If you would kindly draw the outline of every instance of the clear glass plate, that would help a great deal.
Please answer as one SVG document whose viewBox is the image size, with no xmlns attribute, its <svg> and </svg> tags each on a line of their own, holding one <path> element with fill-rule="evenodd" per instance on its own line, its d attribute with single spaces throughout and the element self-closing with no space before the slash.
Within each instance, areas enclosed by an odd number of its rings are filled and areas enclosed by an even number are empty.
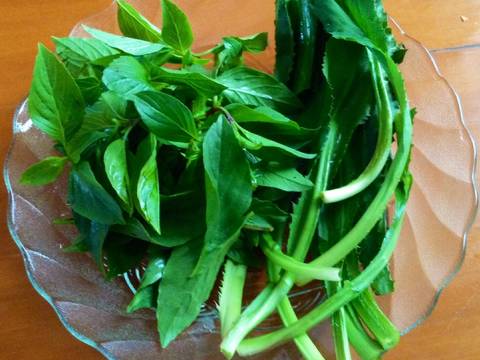
<svg viewBox="0 0 480 360">
<path fill-rule="evenodd" d="M 109 283 L 102 278 L 91 259 L 85 255 L 64 253 L 61 248 L 70 243 L 75 234 L 75 229 L 52 225 L 52 220 L 69 212 L 65 202 L 66 178 L 54 185 L 42 188 L 19 186 L 18 179 L 27 166 L 52 153 L 52 143 L 33 126 L 23 102 L 14 117 L 14 138 L 5 167 L 4 174 L 9 194 L 8 220 L 10 231 L 24 258 L 27 273 L 34 287 L 52 306 L 67 329 L 78 339 L 95 348 L 109 359 L 223 359 L 218 350 L 219 339 L 215 314 L 204 316 L 166 350 L 160 348 L 157 338 L 155 317 L 153 312 L 147 310 L 128 315 L 125 310 L 133 293 L 122 277 Z M 464 122 L 460 101 L 456 93 L 440 73 L 431 55 L 422 45 L 407 35 L 392 21 L 392 25 L 399 41 L 404 43 L 409 50 L 402 68 L 406 81 L 411 103 L 418 111 L 415 121 L 414 147 L 411 168 L 415 181 L 408 209 L 408 216 L 393 261 L 396 290 L 392 296 L 380 299 L 382 306 L 399 328 L 405 333 L 417 326 L 431 313 L 442 291 L 458 271 L 465 255 L 467 236 L 477 210 L 477 194 L 474 183 L 476 156 L 474 141 Z M 218 42 L 223 35 L 246 35 L 261 31 L 268 31 L 273 45 L 274 12 L 273 1 L 244 0 L 240 3 L 234 0 L 184 0 L 178 2 L 190 17 L 197 38 L 196 49 L 202 50 Z M 107 9 L 81 22 L 107 31 L 118 32 L 114 4 Z M 155 23 L 160 22 L 159 0 L 130 1 Z M 330 353 L 329 323 L 325 322 L 309 332 L 326 354 Z M 271 45 L 264 54 L 246 59 L 251 65 L 268 70 L 272 69 L 274 61 L 274 49 Z M 258 357 L 258 359 L 299 359 L 298 354 L 293 345 L 288 345 Z M 300 312 L 306 311 L 318 301 L 318 292 L 312 291 L 296 300 Z M 71 33 L 78 36 L 86 35 L 78 25 Z"/>
</svg>

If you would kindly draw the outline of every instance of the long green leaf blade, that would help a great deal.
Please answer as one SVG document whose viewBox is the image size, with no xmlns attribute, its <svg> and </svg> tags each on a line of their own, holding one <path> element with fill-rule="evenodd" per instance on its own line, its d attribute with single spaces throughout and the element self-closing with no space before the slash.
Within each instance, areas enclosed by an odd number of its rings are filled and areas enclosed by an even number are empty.
<svg viewBox="0 0 480 360">
<path fill-rule="evenodd" d="M 68 71 L 58 58 L 43 45 L 39 45 L 39 52 L 36 59 L 34 72 L 34 76 L 28 100 L 29 112 L 33 122 L 39 129 L 47 134 L 55 140 L 65 145 L 78 129 L 82 123 L 85 105 L 83 97 L 78 86 Z"/>
</svg>

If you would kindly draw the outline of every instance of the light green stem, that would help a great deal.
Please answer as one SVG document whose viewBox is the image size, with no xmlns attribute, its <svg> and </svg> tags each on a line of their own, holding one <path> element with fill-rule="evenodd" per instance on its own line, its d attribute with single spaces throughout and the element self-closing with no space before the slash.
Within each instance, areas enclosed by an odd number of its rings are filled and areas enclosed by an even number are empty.
<svg viewBox="0 0 480 360">
<path fill-rule="evenodd" d="M 353 309 L 351 309 L 350 305 L 345 306 L 346 312 L 346 319 L 347 329 L 348 335 L 350 342 L 355 350 L 362 360 L 376 360 L 380 359 L 383 352 L 383 350 L 379 344 L 376 341 L 372 340 L 363 327 Z"/>
<path fill-rule="evenodd" d="M 349 343 L 348 338 L 346 318 L 346 313 L 344 307 L 342 307 L 332 315 L 331 319 L 332 329 L 332 333 L 334 342 L 336 359 L 339 360 L 352 360 L 351 355 Z M 336 283 L 326 282 L 326 287 L 328 296 L 333 296 L 337 291 L 341 289 L 340 283 Z"/>
<path fill-rule="evenodd" d="M 299 351 L 305 360 L 325 360 L 320 352 L 308 335 L 305 333 L 293 339 Z M 294 310 L 287 297 L 285 297 L 278 305 L 277 310 L 285 326 L 289 326 L 290 325 L 298 320 Z M 279 281 L 281 269 L 268 260 L 267 265 L 268 275 L 271 282 Z"/>
<path fill-rule="evenodd" d="M 288 271 L 298 277 L 320 280 L 335 281 L 339 281 L 341 280 L 339 268 L 329 267 L 315 267 L 297 260 L 282 253 L 278 245 L 276 245 L 267 233 L 264 238 L 265 242 L 261 246 L 264 253 L 267 258 L 276 265 L 283 269 Z"/>
<path fill-rule="evenodd" d="M 221 327 L 221 334 L 223 336 L 229 331 L 240 316 L 241 312 L 244 285 L 246 277 L 247 269 L 245 265 L 237 265 L 228 259 L 225 266 L 223 281 L 220 292 L 218 308 Z"/>
<path fill-rule="evenodd" d="M 320 155 L 315 176 L 315 186 L 305 194 L 306 198 L 299 221 L 291 236 L 299 241 L 295 244 L 295 249 L 292 257 L 297 260 L 303 260 L 306 256 L 315 232 L 320 211 L 320 203 L 312 200 L 319 197 L 320 193 L 326 188 L 327 182 L 329 175 L 330 161 L 336 142 L 337 128 L 334 126 L 330 126 L 327 133 L 324 146 Z M 221 350 L 228 360 L 232 358 L 239 344 L 246 336 L 249 333 L 272 313 L 294 285 L 295 275 L 285 272 L 268 296 L 264 298 L 263 305 L 258 299 L 247 308 L 233 328 L 222 341 L 221 346 Z"/>
<path fill-rule="evenodd" d="M 373 59 L 369 50 L 372 67 L 373 82 L 376 89 L 375 93 L 379 111 L 379 130 L 376 148 L 371 160 L 362 173 L 355 179 L 346 185 L 338 188 L 325 191 L 320 195 L 324 203 L 332 203 L 341 201 L 351 197 L 359 193 L 368 187 L 378 176 L 384 167 L 390 155 L 392 141 L 393 119 L 388 92 L 388 85 L 384 78 L 384 74 L 377 60 Z"/>
<path fill-rule="evenodd" d="M 254 338 L 243 340 L 238 349 L 239 355 L 244 356 L 253 355 L 282 344 L 299 335 L 308 331 L 322 321 L 327 318 L 361 294 L 371 283 L 379 273 L 388 263 L 397 243 L 404 217 L 404 212 L 395 220 L 387 234 L 382 247 L 377 255 L 363 272 L 356 278 L 350 282 L 345 282 L 344 287 L 336 293 L 296 322 L 288 327 L 263 335 Z"/>
</svg>

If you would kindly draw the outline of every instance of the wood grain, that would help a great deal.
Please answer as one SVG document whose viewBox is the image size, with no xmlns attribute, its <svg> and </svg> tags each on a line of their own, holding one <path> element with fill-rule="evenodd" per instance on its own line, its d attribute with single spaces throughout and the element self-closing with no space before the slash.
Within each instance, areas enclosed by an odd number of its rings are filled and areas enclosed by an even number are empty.
<svg viewBox="0 0 480 360">
<path fill-rule="evenodd" d="M 32 288 L 26 277 L 21 257 L 8 232 L 6 225 L 6 212 L 7 202 L 5 189 L 1 187 L 0 192 L 0 316 L 2 323 L 0 330 L 0 359 L 102 359 L 94 350 L 76 340 L 63 328 L 52 309 Z M 77 21 L 108 6 L 110 0 L 24 0 L 8 1 L 0 1 L 0 80 L 0 155 L 3 160 L 11 139 L 11 120 L 16 106 L 26 94 L 29 86 L 37 42 L 49 42 L 49 35 L 65 36 Z M 477 290 L 480 286 L 480 230 L 477 226 L 471 237 L 469 250 L 465 265 L 455 282 L 445 291 L 436 310 L 428 322 L 403 338 L 399 347 L 385 357 L 390 360 L 421 359 L 458 359 L 467 360 L 480 359 L 480 298 Z M 476 0 L 388 0 L 386 4 L 389 11 L 409 33 L 423 42 L 427 47 L 435 49 L 480 43 L 480 3 Z M 480 50 L 470 49 L 465 51 L 443 52 L 435 53 L 441 69 L 463 98 L 467 120 L 473 125 L 476 135 L 480 136 L 480 106 L 478 100 L 480 89 Z M 461 16 L 469 18 L 462 21 Z"/>
</svg>

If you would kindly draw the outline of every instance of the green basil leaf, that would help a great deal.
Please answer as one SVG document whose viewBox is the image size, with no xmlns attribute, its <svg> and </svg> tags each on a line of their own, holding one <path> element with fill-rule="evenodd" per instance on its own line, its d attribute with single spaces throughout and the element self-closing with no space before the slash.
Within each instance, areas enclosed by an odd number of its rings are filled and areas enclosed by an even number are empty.
<svg viewBox="0 0 480 360">
<path fill-rule="evenodd" d="M 76 79 L 76 82 L 80 89 L 83 97 L 88 105 L 96 102 L 101 95 L 104 90 L 105 90 L 103 85 L 99 78 L 92 76 L 81 76 Z"/>
<path fill-rule="evenodd" d="M 230 104 L 225 107 L 237 123 L 259 123 L 273 125 L 287 132 L 297 132 L 300 130 L 300 126 L 294 121 L 280 113 L 268 107 L 262 106 L 254 109 L 242 104 Z"/>
<path fill-rule="evenodd" d="M 252 191 L 250 176 L 250 169 L 245 155 L 236 138 L 232 127 L 223 116 L 220 116 L 216 123 L 212 125 L 205 136 L 203 146 L 203 156 L 207 194 L 207 231 L 205 242 L 213 247 L 224 243 L 225 239 L 232 237 L 245 221 L 246 215 L 251 203 Z M 221 232 L 225 237 L 217 237 Z"/>
<path fill-rule="evenodd" d="M 268 167 L 266 168 L 260 168 L 255 171 L 255 181 L 258 186 L 270 187 L 290 192 L 300 192 L 311 189 L 313 187 L 313 183 L 294 168 L 284 168 Z"/>
<path fill-rule="evenodd" d="M 94 62 L 104 58 L 120 55 L 120 52 L 113 48 L 96 39 L 90 38 L 76 38 L 72 37 L 62 38 L 58 38 L 54 37 L 53 40 L 56 45 L 56 49 L 58 54 L 67 64 L 71 64 L 79 68 L 81 68 L 90 62 Z"/>
<path fill-rule="evenodd" d="M 268 74 L 253 69 L 242 67 L 238 67 L 227 71 L 220 76 L 217 80 L 228 88 L 223 94 L 232 102 L 236 102 L 256 106 L 268 106 L 280 111 L 292 111 L 300 108 L 301 104 L 298 98 L 283 84 Z"/>
<path fill-rule="evenodd" d="M 243 60 L 242 56 L 243 52 L 243 46 L 241 41 L 237 38 L 232 37 L 228 37 L 223 39 L 223 49 L 218 53 L 217 58 L 217 68 L 218 73 L 237 67 L 243 64 Z"/>
<path fill-rule="evenodd" d="M 157 303 L 158 291 L 158 282 L 162 279 L 165 268 L 166 258 L 163 254 L 156 254 L 150 257 L 148 265 L 144 273 L 140 284 L 134 297 L 126 310 L 130 313 L 143 308 L 155 308 Z"/>
<path fill-rule="evenodd" d="M 117 0 L 118 9 L 117 16 L 120 29 L 125 36 L 151 42 L 160 42 L 162 37 L 160 30 L 143 16 L 131 5 L 124 0 Z"/>
<path fill-rule="evenodd" d="M 68 142 L 81 125 L 84 112 L 85 103 L 79 88 L 70 74 L 63 64 L 59 61 L 55 55 L 44 46 L 40 44 L 38 53 L 35 64 L 34 75 L 28 101 L 29 113 L 33 122 L 39 129 L 47 134 L 53 139 L 64 145 Z"/>
<path fill-rule="evenodd" d="M 269 139 L 249 131 L 243 128 L 236 124 L 235 126 L 237 130 L 236 133 L 237 137 L 247 149 L 254 151 L 258 151 L 264 149 L 274 149 L 279 150 L 284 153 L 289 155 L 305 159 L 312 159 L 316 157 L 316 154 L 305 153 L 283 144 Z"/>
<path fill-rule="evenodd" d="M 147 267 L 144 272 L 138 291 L 152 285 L 162 279 L 165 268 L 166 262 L 166 256 L 157 256 L 150 259 Z"/>
<path fill-rule="evenodd" d="M 177 85 L 184 85 L 189 87 L 196 91 L 199 94 L 209 98 L 220 94 L 226 87 L 212 78 L 206 75 L 197 72 L 193 72 L 185 70 L 174 70 L 158 67 L 154 69 L 152 76 L 152 80 Z"/>
<path fill-rule="evenodd" d="M 268 32 L 263 32 L 252 35 L 243 37 L 234 37 L 241 42 L 244 50 L 252 53 L 256 53 L 264 51 L 268 45 Z"/>
<path fill-rule="evenodd" d="M 258 231 L 271 232 L 275 229 L 274 228 L 266 219 L 261 216 L 256 214 L 252 214 L 252 215 L 248 217 L 244 225 L 244 228 L 249 230 Z"/>
<path fill-rule="evenodd" d="M 222 115 L 210 128 L 205 136 L 203 147 L 207 203 L 207 227 L 202 250 L 197 242 L 193 241 L 174 250 L 167 264 L 162 282 L 160 284 L 157 311 L 158 328 L 162 345 L 164 348 L 180 333 L 195 320 L 199 313 L 202 305 L 208 298 L 225 257 L 230 248 L 237 239 L 246 220 L 252 197 L 252 190 L 250 182 L 250 169 L 244 153 L 235 137 L 233 130 Z"/>
<path fill-rule="evenodd" d="M 126 97 L 144 91 L 154 89 L 150 82 L 148 72 L 140 62 L 134 58 L 129 56 L 122 56 L 111 63 L 110 66 L 105 69 L 102 80 L 107 88 L 120 94 Z"/>
<path fill-rule="evenodd" d="M 160 140 L 169 143 L 188 143 L 193 139 L 197 139 L 198 135 L 194 119 L 190 110 L 180 101 L 176 98 L 161 92 L 148 91 L 137 94 L 133 99 L 138 112 L 142 120 L 152 133 Z"/>
<path fill-rule="evenodd" d="M 127 308 L 127 313 L 132 313 L 141 309 L 148 308 L 152 309 L 156 307 L 158 294 L 158 284 L 154 284 L 141 289 L 136 292 L 132 300 Z"/>
<path fill-rule="evenodd" d="M 82 153 L 94 143 L 111 135 L 117 125 L 113 119 L 120 119 L 125 120 L 127 115 L 127 100 L 121 97 L 117 94 L 113 92 L 104 92 L 98 100 L 91 106 L 87 107 L 84 120 L 81 127 L 67 145 L 67 152 L 74 163 L 79 161 Z"/>
<path fill-rule="evenodd" d="M 129 190 L 130 188 L 130 182 L 128 172 L 126 152 L 126 144 L 124 139 L 117 139 L 106 148 L 104 155 L 104 161 L 106 174 L 113 188 L 126 207 L 127 212 L 132 214 L 133 210 L 132 198 Z"/>
<path fill-rule="evenodd" d="M 153 228 L 156 232 L 160 234 L 160 199 L 159 178 L 157 164 L 157 149 L 154 145 L 151 155 L 141 170 L 139 176 L 137 186 L 137 192 L 136 192 L 139 205 L 139 209 L 142 215 L 145 219 Z"/>
<path fill-rule="evenodd" d="M 156 305 L 157 328 L 160 335 L 161 344 L 164 349 L 171 341 L 196 319 L 201 309 L 203 302 L 207 299 L 211 289 L 206 289 L 207 284 L 203 284 L 204 281 L 210 282 L 214 282 L 216 277 L 216 273 L 209 275 L 209 279 L 191 275 L 199 258 L 200 248 L 197 242 L 194 242 L 175 248 L 167 262 L 159 287 Z M 223 259 L 217 269 L 219 270 Z"/>
<path fill-rule="evenodd" d="M 52 156 L 44 159 L 29 167 L 22 175 L 20 179 L 20 183 L 24 185 L 33 185 L 37 186 L 44 185 L 54 182 L 62 173 L 68 158 L 64 157 L 56 157 Z"/>
<path fill-rule="evenodd" d="M 143 225 L 141 221 L 134 217 L 128 219 L 124 225 L 115 225 L 111 227 L 112 231 L 118 233 L 122 234 L 127 235 L 134 238 L 160 245 L 163 245 L 159 241 L 159 235 L 153 231 L 150 231 L 147 227 Z"/>
<path fill-rule="evenodd" d="M 190 23 L 186 15 L 174 3 L 169 0 L 162 0 L 162 15 L 163 21 L 162 32 L 163 40 L 173 48 L 183 54 L 187 52 L 191 47 L 193 43 L 193 35 Z"/>
<path fill-rule="evenodd" d="M 200 216 L 204 209 L 191 206 L 188 210 L 183 207 L 176 206 L 171 209 L 166 206 L 161 205 L 161 223 L 162 233 L 159 234 L 152 230 L 136 218 L 130 218 L 125 225 L 116 225 L 112 227 L 112 231 L 123 234 L 148 242 L 165 247 L 170 248 L 182 245 L 198 237 L 203 234 L 205 228 L 204 219 Z M 180 213 L 176 212 L 178 208 L 186 212 Z M 184 225 L 188 223 L 188 228 Z"/>
<path fill-rule="evenodd" d="M 73 248 L 90 252 L 95 262 L 103 274 L 105 273 L 104 262 L 104 245 L 109 229 L 108 225 L 99 223 L 95 221 L 91 221 L 77 213 L 73 212 L 75 223 L 80 232 L 80 236 L 74 244 L 67 249 L 71 252 Z"/>
<path fill-rule="evenodd" d="M 101 185 L 96 179 L 88 162 L 82 161 L 74 167 L 70 175 L 68 187 L 68 203 L 75 212 L 88 219 L 103 224 L 120 224 L 124 223 L 121 209 L 116 202 L 106 190 Z"/>
<path fill-rule="evenodd" d="M 130 55 L 139 56 L 154 54 L 166 49 L 166 46 L 164 44 L 141 40 L 133 38 L 118 35 L 102 31 L 98 29 L 92 28 L 84 25 L 83 28 L 91 35 L 96 39 L 113 48 L 120 50 L 125 53 Z"/>
<path fill-rule="evenodd" d="M 225 71 L 243 65 L 243 52 L 246 51 L 253 53 L 257 53 L 265 50 L 268 44 L 268 33 L 260 33 L 245 37 L 224 37 L 222 44 L 216 47 L 212 52 L 216 54 L 217 66 L 217 75 Z"/>
</svg>

